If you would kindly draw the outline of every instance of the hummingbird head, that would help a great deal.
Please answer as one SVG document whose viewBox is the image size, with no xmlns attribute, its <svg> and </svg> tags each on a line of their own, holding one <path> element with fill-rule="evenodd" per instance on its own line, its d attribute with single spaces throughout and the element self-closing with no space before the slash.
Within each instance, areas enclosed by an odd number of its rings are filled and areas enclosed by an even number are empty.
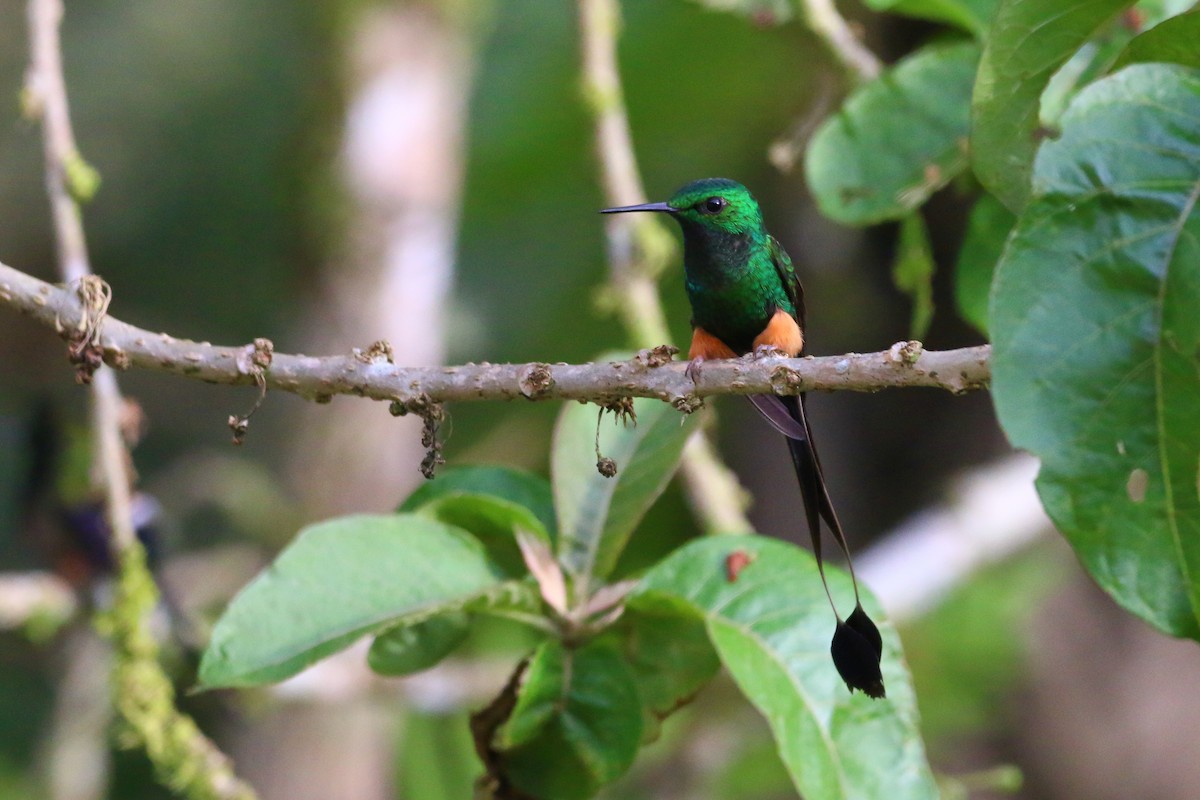
<svg viewBox="0 0 1200 800">
<path fill-rule="evenodd" d="M 600 213 L 621 213 L 637 211 L 651 211 L 668 213 L 675 217 L 686 231 L 690 228 L 698 228 L 732 234 L 741 234 L 761 228 L 763 223 L 758 203 L 746 187 L 734 181 L 721 178 L 709 178 L 694 181 L 677 190 L 668 201 L 605 209 Z"/>
</svg>

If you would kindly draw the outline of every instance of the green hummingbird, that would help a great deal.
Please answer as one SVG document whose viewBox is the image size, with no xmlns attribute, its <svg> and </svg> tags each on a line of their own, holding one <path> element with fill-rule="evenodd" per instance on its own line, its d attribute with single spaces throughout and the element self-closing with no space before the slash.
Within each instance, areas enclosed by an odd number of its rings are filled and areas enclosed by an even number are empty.
<svg viewBox="0 0 1200 800">
<path fill-rule="evenodd" d="M 690 182 L 666 201 L 606 209 L 600 213 L 655 212 L 670 214 L 681 226 L 684 242 L 685 285 L 691 306 L 693 335 L 689 353 L 689 374 L 694 376 L 704 360 L 781 351 L 792 357 L 803 353 L 805 316 L 802 287 L 790 257 L 765 228 L 759 204 L 745 186 L 729 179 L 711 178 Z M 876 699 L 885 695 L 881 670 L 882 640 L 878 629 L 862 607 L 844 534 L 831 502 L 805 411 L 805 395 L 794 396 L 756 395 L 749 398 L 766 420 L 787 438 L 805 509 L 806 518 L 824 588 L 837 621 L 831 647 L 833 663 L 851 691 L 857 689 Z M 825 579 L 820 534 L 822 519 L 847 557 L 857 603 L 852 615 L 842 620 Z"/>
</svg>

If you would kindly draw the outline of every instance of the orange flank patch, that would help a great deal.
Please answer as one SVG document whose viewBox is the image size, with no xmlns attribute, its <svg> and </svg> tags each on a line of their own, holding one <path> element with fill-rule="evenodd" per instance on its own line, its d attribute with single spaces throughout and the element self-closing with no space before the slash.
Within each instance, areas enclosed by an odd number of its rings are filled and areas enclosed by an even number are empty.
<svg viewBox="0 0 1200 800">
<path fill-rule="evenodd" d="M 694 327 L 693 336 L 689 352 L 689 359 L 693 360 L 698 359 L 706 360 L 711 359 L 736 358 L 737 354 L 723 342 L 700 327 Z"/>
<path fill-rule="evenodd" d="M 804 341 L 803 334 L 795 318 L 781 309 L 777 309 L 764 331 L 755 338 L 753 344 L 755 349 L 762 346 L 771 346 L 786 353 L 792 357 L 797 356 L 803 348 Z"/>
</svg>

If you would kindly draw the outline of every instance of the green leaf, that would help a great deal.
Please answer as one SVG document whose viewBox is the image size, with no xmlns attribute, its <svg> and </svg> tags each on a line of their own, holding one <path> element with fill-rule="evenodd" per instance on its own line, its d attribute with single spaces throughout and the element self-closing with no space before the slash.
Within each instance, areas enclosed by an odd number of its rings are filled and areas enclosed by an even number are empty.
<svg viewBox="0 0 1200 800">
<path fill-rule="evenodd" d="M 1029 450 L 1043 461 L 1037 484 L 1044 507 L 1098 583 L 1126 608 L 1168 633 L 1196 637 L 1200 632 L 1200 498 L 1197 477 L 1200 460 L 1200 216 L 1200 72 L 1176 65 L 1134 65 L 1082 91 L 1065 116 L 1061 139 L 1043 144 L 1034 171 L 1034 197 L 1021 215 L 997 270 L 992 296 L 993 392 L 1000 421 L 1014 446 Z"/>
<path fill-rule="evenodd" d="M 798 791 L 807 798 L 884 798 L 895 800 L 938 797 L 918 731 L 915 699 L 893 626 L 880 625 L 884 643 L 883 670 L 888 696 L 880 701 L 848 692 L 831 662 L 830 647 L 834 624 L 812 556 L 794 545 L 758 536 L 715 536 L 691 542 L 649 572 L 631 603 L 636 609 L 650 607 L 703 617 L 720 658 L 742 690 L 766 718 Z M 848 577 L 832 568 L 829 572 L 831 591 L 848 614 L 854 600 Z M 737 551 L 750 559 L 732 583 L 727 576 L 726 560 Z M 864 602 L 875 612 L 875 605 L 864 591 Z"/>
<path fill-rule="evenodd" d="M 687 702 L 714 677 L 720 666 L 720 662 L 708 638 L 705 625 L 700 618 L 683 616 L 653 606 L 642 609 L 627 606 L 618 626 L 625 655 L 633 670 L 642 704 L 647 716 L 645 734 L 647 741 L 657 738 L 661 721 Z"/>
<path fill-rule="evenodd" d="M 276 559 L 235 597 L 217 623 L 199 669 L 200 684 L 209 688 L 255 685 L 282 680 L 366 635 L 386 628 L 405 618 L 419 619 L 450 608 L 456 608 L 501 588 L 501 579 L 479 543 L 467 533 L 427 518 L 408 514 L 347 516 L 307 526 Z"/>
<path fill-rule="evenodd" d="M 1106 24 L 1094 38 L 1088 41 L 1051 77 L 1039 100 L 1039 125 L 1042 131 L 1058 131 L 1061 118 L 1069 104 L 1082 88 L 1107 73 L 1125 46 L 1133 38 L 1133 32 L 1118 19 Z"/>
<path fill-rule="evenodd" d="M 515 532 L 518 528 L 528 531 L 544 541 L 550 542 L 550 538 L 538 517 L 526 507 L 492 495 L 448 493 L 421 505 L 417 513 L 465 530 L 479 540 L 496 565 L 509 577 L 521 577 L 528 573 L 515 538 Z"/>
<path fill-rule="evenodd" d="M 990 288 L 995 267 L 1001 256 L 1007 237 L 1017 219 L 996 197 L 985 193 L 977 201 L 971 213 L 956 267 L 955 282 L 955 296 L 960 316 L 987 336 L 988 330 L 987 316 Z"/>
<path fill-rule="evenodd" d="M 642 711 L 632 672 L 614 645 L 605 638 L 569 650 L 555 639 L 542 644 L 532 657 L 511 716 L 497 732 L 493 743 L 499 753 L 503 771 L 516 787 L 538 798 L 558 800 L 580 800 L 592 797 L 601 787 L 625 773 L 635 757 L 642 735 Z"/>
<path fill-rule="evenodd" d="M 555 531 L 555 519 L 553 501 L 549 483 L 545 478 L 528 472 L 500 465 L 472 465 L 439 470 L 436 479 L 422 483 L 399 507 L 400 512 L 414 511 L 443 496 L 453 494 L 491 495 L 525 507 L 535 514 L 542 524 L 542 528 L 553 535 Z"/>
<path fill-rule="evenodd" d="M 886 71 L 883 75 L 855 91 L 837 114 L 826 120 L 813 136 L 804 159 L 809 185 L 823 213 L 832 219 L 855 226 L 903 218 L 967 166 L 968 103 L 980 50 L 973 41 L 927 46 Z"/>
<path fill-rule="evenodd" d="M 970 152 L 975 173 L 984 186 L 1013 211 L 1019 211 L 1028 196 L 1032 164 L 1039 140 L 1039 107 L 1041 95 L 1054 73 L 1102 26 L 1131 4 L 1129 0 L 1008 0 L 1001 0 L 989 31 L 971 101 L 971 131 Z"/>
<path fill-rule="evenodd" d="M 982 38 L 997 4 L 997 0 L 866 0 L 866 5 L 876 11 L 887 11 L 912 17 L 955 25 L 971 33 L 978 38 Z"/>
<path fill-rule="evenodd" d="M 465 710 L 449 709 L 435 701 L 424 704 L 426 710 L 415 710 L 411 701 L 399 705 L 388 712 L 404 714 L 400 726 L 403 734 L 396 746 L 396 777 L 398 785 L 392 797 L 414 800 L 462 800 L 473 797 L 475 780 L 481 769 L 470 731 L 469 715 Z"/>
<path fill-rule="evenodd" d="M 901 220 L 896 256 L 892 270 L 893 282 L 899 290 L 910 296 L 913 305 L 910 325 L 909 338 L 919 340 L 924 339 L 932 319 L 934 308 L 932 281 L 936 267 L 933 258 L 926 225 L 919 212 L 912 212 Z"/>
<path fill-rule="evenodd" d="M 1118 70 L 1130 64 L 1144 62 L 1171 63 L 1200 68 L 1200 8 L 1168 19 L 1132 39 L 1114 65 L 1114 70 Z"/>
<path fill-rule="evenodd" d="M 410 624 L 402 623 L 379 634 L 373 641 L 368 654 L 368 665 L 374 671 L 382 675 L 403 676 L 427 669 L 437 664 L 466 639 L 470 629 L 470 616 L 461 610 L 453 610 Z"/>
<path fill-rule="evenodd" d="M 1060 120 L 1070 102 L 1082 88 L 1115 69 L 1119 57 L 1137 33 L 1137 25 L 1153 26 L 1182 10 L 1174 8 L 1181 0 L 1143 0 L 1098 29 L 1095 35 L 1081 46 L 1051 78 L 1041 96 L 1039 114 L 1040 126 L 1047 131 L 1058 131 Z"/>
<path fill-rule="evenodd" d="M 678 466 L 684 444 L 697 425 L 697 415 L 682 415 L 668 404 L 653 399 L 634 399 L 637 423 L 623 424 L 607 413 L 600 425 L 600 451 L 618 464 L 618 473 L 612 479 L 601 476 L 596 469 L 595 447 L 597 406 L 566 403 L 555 427 L 551 464 L 555 502 L 559 523 L 558 553 L 563 566 L 587 583 L 592 577 L 601 578 L 610 573 L 635 526 L 664 489 Z"/>
</svg>

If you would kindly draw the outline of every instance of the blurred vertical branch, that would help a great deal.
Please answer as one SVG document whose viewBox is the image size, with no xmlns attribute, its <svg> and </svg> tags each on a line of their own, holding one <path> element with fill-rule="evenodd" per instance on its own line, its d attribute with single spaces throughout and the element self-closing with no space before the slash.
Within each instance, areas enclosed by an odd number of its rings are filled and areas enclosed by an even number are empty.
<svg viewBox="0 0 1200 800">
<path fill-rule="evenodd" d="M 348 22 L 342 48 L 345 104 L 337 175 L 345 223 L 338 247 L 320 277 L 321 290 L 308 312 L 302 338 L 307 352 L 347 352 L 382 340 L 395 363 L 429 366 L 445 362 L 445 307 L 453 279 L 464 167 L 463 156 L 473 56 L 466 15 L 449 0 L 423 0 L 409 3 L 345 3 Z M 367 671 L 347 671 L 364 680 L 331 701 L 289 702 L 238 736 L 237 751 L 264 797 L 294 800 L 383 800 L 394 796 L 392 781 L 397 716 L 371 693 Z M 288 457 L 289 480 L 310 519 L 351 512 L 391 510 L 420 478 L 417 468 L 424 454 L 418 419 L 395 419 L 381 405 L 350 402 L 300 408 Z"/>
<path fill-rule="evenodd" d="M 439 1 L 407 4 L 369 5 L 355 12 L 346 43 L 348 87 L 339 165 L 347 225 L 341 250 L 325 271 L 321 295 L 311 307 L 304 333 L 308 352 L 348 352 L 385 339 L 397 364 L 434 365 L 444 362 L 445 304 L 452 284 L 463 173 L 463 148 L 471 73 L 471 47 L 452 8 Z M 378 406 L 347 402 L 330 408 L 305 408 L 294 447 L 292 480 L 313 516 L 392 508 L 418 479 L 416 466 L 422 458 L 417 420 L 396 420 Z M 320 464 L 306 455 L 321 452 Z"/>
<path fill-rule="evenodd" d="M 63 74 L 60 33 L 63 10 L 61 0 L 30 0 L 28 11 L 31 57 L 23 98 L 26 113 L 41 120 L 45 152 L 47 189 L 52 209 L 61 277 L 78 290 L 90 314 L 79 330 L 67 332 L 81 381 L 92 383 L 91 422 L 94 440 L 93 478 L 104 497 L 114 559 L 119 566 L 113 605 L 100 621 L 114 644 L 113 702 L 127 727 L 129 740 L 144 748 L 164 783 L 192 798 L 250 800 L 254 792 L 234 776 L 229 761 L 198 729 L 193 721 L 174 706 L 174 688 L 158 662 L 158 644 L 149 628 L 149 616 L 157 601 L 157 591 L 146 564 L 146 555 L 135 534 L 131 503 L 132 464 L 122 433 L 123 400 L 113 371 L 100 364 L 99 356 L 91 352 L 107 307 L 107 288 L 91 271 L 78 201 L 90 197 L 99 184 L 95 173 L 80 156 L 74 141 Z"/>
<path fill-rule="evenodd" d="M 584 94 L 594 119 L 601 180 L 607 206 L 619 206 L 645 202 L 645 192 L 636 162 L 617 61 L 617 43 L 621 12 L 617 0 L 578 0 Z M 648 348 L 669 342 L 670 336 L 656 283 L 676 250 L 673 239 L 655 215 L 617 215 L 606 221 L 613 302 L 635 347 Z M 749 531 L 753 529 L 744 512 L 749 498 L 731 470 L 721 462 L 705 432 L 698 432 L 686 446 L 681 470 L 691 504 L 708 532 Z"/>
</svg>

